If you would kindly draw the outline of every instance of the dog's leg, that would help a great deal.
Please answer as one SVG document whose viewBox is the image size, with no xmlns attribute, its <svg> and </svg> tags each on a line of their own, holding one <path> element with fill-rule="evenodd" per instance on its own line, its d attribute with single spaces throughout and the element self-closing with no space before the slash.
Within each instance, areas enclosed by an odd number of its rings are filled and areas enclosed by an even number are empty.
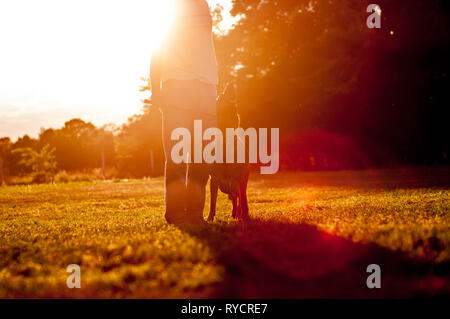
<svg viewBox="0 0 450 319">
<path fill-rule="evenodd" d="M 239 189 L 240 205 L 241 211 L 241 215 L 240 217 L 244 220 L 248 220 L 249 218 L 249 211 L 247 197 L 247 187 L 249 175 L 249 171 L 247 170 L 244 174 L 243 178 L 241 181 Z"/>
<path fill-rule="evenodd" d="M 208 219 L 210 222 L 214 221 L 215 216 L 216 212 L 216 206 L 218 191 L 219 186 L 217 181 L 213 178 L 211 178 L 210 185 L 210 197 L 211 195 L 210 202 L 210 209 Z"/>
<path fill-rule="evenodd" d="M 236 207 L 237 205 L 236 212 L 236 218 L 238 219 L 242 219 L 242 201 L 240 189 L 239 189 L 236 196 Z"/>
<path fill-rule="evenodd" d="M 237 195 L 233 194 L 235 195 L 230 195 L 230 199 L 232 200 L 232 204 L 233 208 L 232 209 L 232 217 L 236 219 L 237 217 L 238 219 L 237 213 L 238 213 L 237 209 L 238 211 Z"/>
</svg>

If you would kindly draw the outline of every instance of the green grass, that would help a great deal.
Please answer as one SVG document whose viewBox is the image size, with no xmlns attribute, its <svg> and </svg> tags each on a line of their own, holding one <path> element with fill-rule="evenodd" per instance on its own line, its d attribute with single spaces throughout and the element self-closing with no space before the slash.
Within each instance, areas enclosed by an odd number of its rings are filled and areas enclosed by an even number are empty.
<svg viewBox="0 0 450 319">
<path fill-rule="evenodd" d="M 248 191 L 251 217 L 256 220 L 245 226 L 231 219 L 231 204 L 225 195 L 219 194 L 217 221 L 205 227 L 179 228 L 165 224 L 164 217 L 163 179 L 115 182 L 90 182 L 49 185 L 15 186 L 0 188 L 0 297 L 152 297 L 305 296 L 341 296 L 340 292 L 322 286 L 330 273 L 345 279 L 345 269 L 353 268 L 352 273 L 360 275 L 357 262 L 378 255 L 381 262 L 403 258 L 397 264 L 415 265 L 411 276 L 401 283 L 406 292 L 441 293 L 449 274 L 448 267 L 435 268 L 450 263 L 450 200 L 447 170 L 383 170 L 379 171 L 324 173 L 284 173 L 264 178 L 255 175 L 251 180 Z M 66 288 L 66 267 L 70 264 L 80 264 L 82 273 L 82 289 Z M 296 290 L 290 283 L 320 282 L 317 290 Z M 265 281 L 271 293 L 262 293 L 260 281 Z M 384 252 L 372 254 L 373 246 Z M 321 237 L 324 231 L 335 236 Z M 418 280 L 415 287 L 410 286 L 411 280 Z M 361 269 L 362 277 L 366 276 L 365 269 Z"/>
</svg>

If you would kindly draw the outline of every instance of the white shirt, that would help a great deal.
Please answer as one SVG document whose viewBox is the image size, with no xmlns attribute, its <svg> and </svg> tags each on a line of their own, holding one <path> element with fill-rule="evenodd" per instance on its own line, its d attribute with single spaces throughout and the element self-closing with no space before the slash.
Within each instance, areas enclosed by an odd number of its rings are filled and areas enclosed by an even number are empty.
<svg viewBox="0 0 450 319">
<path fill-rule="evenodd" d="M 209 7 L 205 0 L 179 0 L 177 14 L 173 25 L 162 48 L 162 81 L 177 80 L 198 80 L 207 84 L 218 85 L 218 70 L 213 40 L 212 29 L 212 20 Z"/>
</svg>

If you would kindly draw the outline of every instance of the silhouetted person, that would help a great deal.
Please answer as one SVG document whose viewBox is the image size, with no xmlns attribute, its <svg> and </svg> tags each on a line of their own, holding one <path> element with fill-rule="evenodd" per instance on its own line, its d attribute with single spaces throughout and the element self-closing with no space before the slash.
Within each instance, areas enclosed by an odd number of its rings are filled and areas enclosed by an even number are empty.
<svg viewBox="0 0 450 319">
<path fill-rule="evenodd" d="M 205 0 L 178 0 L 175 21 L 168 35 L 160 49 L 154 51 L 152 55 L 151 68 L 152 103 L 160 107 L 163 114 L 163 141 L 166 161 L 165 168 L 165 218 L 170 223 L 204 223 L 203 214 L 205 199 L 205 190 L 210 171 L 210 164 L 177 164 L 172 161 L 171 154 L 172 147 L 178 142 L 171 140 L 171 134 L 174 129 L 182 127 L 189 129 L 192 138 L 194 134 L 193 128 L 194 120 L 202 120 L 203 131 L 210 127 L 216 127 L 216 86 L 218 82 L 218 73 L 212 33 L 212 20 L 209 7 Z M 190 154 L 193 162 L 192 150 Z"/>
</svg>

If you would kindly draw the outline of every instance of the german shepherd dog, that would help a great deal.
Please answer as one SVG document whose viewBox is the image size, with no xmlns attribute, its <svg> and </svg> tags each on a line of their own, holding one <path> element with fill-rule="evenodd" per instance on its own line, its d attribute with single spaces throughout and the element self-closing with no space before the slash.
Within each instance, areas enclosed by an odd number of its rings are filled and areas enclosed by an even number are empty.
<svg viewBox="0 0 450 319">
<path fill-rule="evenodd" d="M 212 222 L 215 217 L 217 196 L 219 188 L 223 193 L 227 194 L 233 205 L 232 214 L 233 218 L 244 220 L 249 220 L 249 215 L 247 197 L 247 186 L 250 170 L 249 164 L 245 163 L 215 163 L 211 173 L 210 190 L 211 194 L 210 209 L 208 221 Z M 217 120 L 218 128 L 225 134 L 227 128 L 238 128 L 240 124 L 240 119 L 237 109 L 237 105 L 235 97 L 234 86 L 228 84 L 223 92 L 217 99 Z M 238 141 L 238 143 L 245 143 L 245 141 Z"/>
</svg>

